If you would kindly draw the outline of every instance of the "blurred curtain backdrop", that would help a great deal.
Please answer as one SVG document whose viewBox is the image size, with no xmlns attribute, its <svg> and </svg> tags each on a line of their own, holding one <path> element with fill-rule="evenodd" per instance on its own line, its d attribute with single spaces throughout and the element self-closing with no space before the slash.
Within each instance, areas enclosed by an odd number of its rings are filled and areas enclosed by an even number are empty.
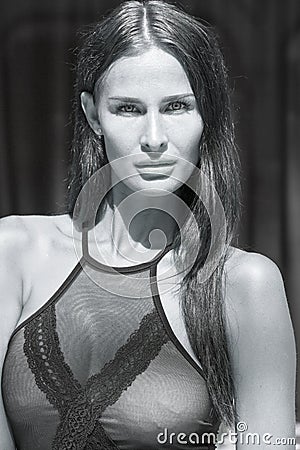
<svg viewBox="0 0 300 450">
<path fill-rule="evenodd" d="M 300 161 L 299 145 L 300 133 L 300 0 L 275 1 L 271 0 L 182 0 L 181 4 L 187 7 L 188 11 L 205 19 L 216 27 L 229 70 L 235 113 L 237 137 L 242 162 L 243 208 L 238 244 L 243 248 L 268 255 L 279 265 L 285 278 L 288 297 L 298 344 L 300 340 L 300 306 L 298 301 L 300 289 Z M 0 23 L 0 84 L 1 88 L 0 117 L 0 217 L 12 214 L 41 214 L 58 213 L 63 210 L 66 187 L 67 170 L 70 154 L 71 132 L 70 114 L 74 77 L 73 69 L 78 27 L 96 20 L 108 9 L 116 6 L 121 2 L 114 0 L 26 0 L 2 1 Z M 297 405 L 300 405 L 300 382 L 298 381 Z"/>
</svg>

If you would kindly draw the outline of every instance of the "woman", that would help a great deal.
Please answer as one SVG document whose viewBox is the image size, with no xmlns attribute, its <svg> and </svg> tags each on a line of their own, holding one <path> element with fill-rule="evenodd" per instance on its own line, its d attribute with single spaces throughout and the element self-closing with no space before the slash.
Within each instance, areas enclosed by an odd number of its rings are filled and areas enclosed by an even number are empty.
<svg viewBox="0 0 300 450">
<path fill-rule="evenodd" d="M 231 246 L 238 215 L 239 184 L 225 68 L 215 37 L 209 28 L 177 7 L 161 1 L 127 1 L 87 32 L 78 55 L 73 152 L 70 180 L 68 215 L 9 217 L 2 220 L 1 284 L 2 288 L 1 349 L 3 406 L 1 412 L 0 447 L 6 450 L 87 449 L 214 448 L 214 438 L 221 422 L 238 428 L 237 449 L 279 447 L 276 438 L 291 438 L 294 432 L 294 397 L 295 355 L 293 335 L 281 275 L 275 264 L 263 255 L 245 252 Z M 243 442 L 241 422 L 248 433 L 256 433 L 258 437 Z M 285 448 L 295 448 L 290 442 Z"/>
</svg>

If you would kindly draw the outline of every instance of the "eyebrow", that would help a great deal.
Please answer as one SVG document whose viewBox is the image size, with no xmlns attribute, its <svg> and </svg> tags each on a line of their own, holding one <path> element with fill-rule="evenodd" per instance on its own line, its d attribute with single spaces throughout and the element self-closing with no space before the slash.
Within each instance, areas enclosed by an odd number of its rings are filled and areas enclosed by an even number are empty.
<svg viewBox="0 0 300 450">
<path fill-rule="evenodd" d="M 177 94 L 169 96 L 163 98 L 163 101 L 167 101 L 166 102 L 189 97 L 194 97 L 194 94 L 190 93 L 185 93 L 183 94 Z M 133 97 L 121 96 L 114 96 L 107 99 L 111 100 L 115 100 L 127 102 L 141 102 L 141 100 L 137 98 Z"/>
</svg>

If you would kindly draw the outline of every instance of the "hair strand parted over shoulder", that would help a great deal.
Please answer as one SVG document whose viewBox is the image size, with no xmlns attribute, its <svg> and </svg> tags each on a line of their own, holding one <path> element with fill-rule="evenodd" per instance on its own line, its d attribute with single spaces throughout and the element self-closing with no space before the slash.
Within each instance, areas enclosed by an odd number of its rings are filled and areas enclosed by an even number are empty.
<svg viewBox="0 0 300 450">
<path fill-rule="evenodd" d="M 199 282 L 199 272 L 204 263 L 209 250 L 211 234 L 210 220 L 205 209 L 199 200 L 183 189 L 182 195 L 196 218 L 200 232 L 201 242 L 197 259 L 192 269 L 185 277 L 182 283 L 182 308 L 189 338 L 192 346 L 201 363 L 206 378 L 208 390 L 218 418 L 228 424 L 232 424 L 236 418 L 234 406 L 234 391 L 225 330 L 225 315 L 223 301 L 224 265 L 228 256 L 228 250 L 234 236 L 239 215 L 240 194 L 238 157 L 234 141 L 234 131 L 227 78 L 227 73 L 214 31 L 208 25 L 171 3 L 160 0 L 150 0 L 144 1 L 130 0 L 123 3 L 99 22 L 92 25 L 84 35 L 78 53 L 74 105 L 74 132 L 72 148 L 72 162 L 69 175 L 68 204 L 68 212 L 72 218 L 75 203 L 81 189 L 90 177 L 101 167 L 107 164 L 104 140 L 94 133 L 88 124 L 81 107 L 80 92 L 87 91 L 96 94 L 107 71 L 114 62 L 123 57 L 135 56 L 154 46 L 166 51 L 179 61 L 186 73 L 197 101 L 198 107 L 204 123 L 204 129 L 200 144 L 200 167 L 213 184 L 221 200 L 225 214 L 227 227 L 225 239 L 226 243 L 224 252 L 216 269 L 206 282 Z M 191 248 L 194 244 L 192 227 L 187 222 L 186 229 L 180 231 L 188 236 Z M 180 248 L 180 237 L 174 240 Z"/>
</svg>

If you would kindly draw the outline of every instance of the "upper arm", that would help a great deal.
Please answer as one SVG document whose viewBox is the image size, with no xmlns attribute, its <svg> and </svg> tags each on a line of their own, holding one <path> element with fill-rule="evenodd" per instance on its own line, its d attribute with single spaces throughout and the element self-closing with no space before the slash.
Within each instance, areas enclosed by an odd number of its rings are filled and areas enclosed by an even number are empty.
<svg viewBox="0 0 300 450">
<path fill-rule="evenodd" d="M 229 349 L 233 373 L 236 407 L 239 419 L 247 424 L 249 433 L 259 433 L 261 439 L 264 433 L 273 434 L 272 447 L 278 448 L 273 442 L 275 438 L 283 438 L 294 437 L 295 415 L 295 347 L 294 336 L 285 293 L 282 277 L 278 268 L 271 260 L 261 255 L 245 252 L 227 272 L 226 307 L 228 326 Z M 262 441 L 259 449 L 270 448 L 270 445 L 264 445 Z M 284 447 L 292 449 L 293 445 Z M 243 448 L 241 444 L 236 448 Z M 252 448 L 248 444 L 245 448 Z"/>
<path fill-rule="evenodd" d="M 22 310 L 22 281 L 21 266 L 18 259 L 21 258 L 22 251 L 28 243 L 28 235 L 21 219 L 15 216 L 10 216 L 0 219 L 0 321 L 0 372 L 2 377 L 2 369 L 7 347 L 10 337 L 16 326 Z M 1 395 L 0 402 L 0 448 L 9 450 L 15 448 L 10 433 L 5 413 Z"/>
</svg>

